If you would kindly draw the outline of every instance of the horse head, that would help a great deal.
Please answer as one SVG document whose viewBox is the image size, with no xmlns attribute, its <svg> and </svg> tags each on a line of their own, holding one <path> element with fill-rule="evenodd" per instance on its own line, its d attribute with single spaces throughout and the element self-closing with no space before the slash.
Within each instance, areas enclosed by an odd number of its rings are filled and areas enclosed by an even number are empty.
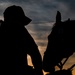
<svg viewBox="0 0 75 75">
<path fill-rule="evenodd" d="M 66 19 L 68 20 L 62 21 L 61 14 L 58 10 L 56 16 L 56 21 L 53 27 L 51 32 L 48 37 L 48 44 L 46 50 L 44 54 L 43 63 L 43 67 L 45 71 L 50 72 L 51 72 L 53 68 L 53 72 L 56 65 L 57 66 L 61 69 L 62 69 L 67 60 L 65 61 L 63 62 L 65 63 L 61 63 L 61 62 L 64 58 L 68 59 L 75 51 L 75 20 L 70 20 L 70 18 Z"/>
</svg>

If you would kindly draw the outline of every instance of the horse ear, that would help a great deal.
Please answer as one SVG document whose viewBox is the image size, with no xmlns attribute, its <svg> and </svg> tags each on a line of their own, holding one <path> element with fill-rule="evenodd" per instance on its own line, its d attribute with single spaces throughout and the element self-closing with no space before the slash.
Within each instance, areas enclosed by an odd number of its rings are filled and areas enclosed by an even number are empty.
<svg viewBox="0 0 75 75">
<path fill-rule="evenodd" d="M 61 21 L 61 14 L 58 10 L 56 16 L 56 23 L 62 22 Z"/>
<path fill-rule="evenodd" d="M 68 18 L 68 21 L 70 21 L 70 18 Z"/>
</svg>

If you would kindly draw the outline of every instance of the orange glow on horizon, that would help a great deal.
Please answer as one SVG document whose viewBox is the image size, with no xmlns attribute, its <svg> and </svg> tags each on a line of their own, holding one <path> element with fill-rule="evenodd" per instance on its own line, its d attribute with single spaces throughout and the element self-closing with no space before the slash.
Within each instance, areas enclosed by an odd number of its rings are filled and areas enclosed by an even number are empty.
<svg viewBox="0 0 75 75">
<path fill-rule="evenodd" d="M 28 65 L 33 66 L 31 59 L 31 58 L 28 54 Z M 69 67 L 73 64 L 68 64 L 67 66 L 67 63 L 64 67 L 64 69 L 70 68 Z M 75 75 L 75 68 L 74 66 L 72 73 L 74 75 Z M 44 75 L 45 75 L 49 72 L 44 72 L 43 70 Z M 58 67 L 55 68 L 58 70 Z"/>
</svg>

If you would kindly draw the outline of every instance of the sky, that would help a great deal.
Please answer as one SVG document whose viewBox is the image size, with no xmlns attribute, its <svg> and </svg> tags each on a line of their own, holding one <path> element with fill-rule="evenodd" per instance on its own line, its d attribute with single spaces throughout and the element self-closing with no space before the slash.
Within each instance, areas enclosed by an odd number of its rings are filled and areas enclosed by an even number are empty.
<svg viewBox="0 0 75 75">
<path fill-rule="evenodd" d="M 3 13 L 5 9 L 9 6 L 14 5 L 18 5 L 22 7 L 24 11 L 26 16 L 30 17 L 32 20 L 32 22 L 27 26 L 26 27 L 33 38 L 38 46 L 39 49 L 42 57 L 43 57 L 43 55 L 46 49 L 48 41 L 47 38 L 50 33 L 52 28 L 55 21 L 56 14 L 58 10 L 61 12 L 62 18 L 63 21 L 69 19 L 67 18 L 74 19 L 75 19 L 75 0 L 0 0 L 0 19 L 3 19 Z M 69 65 L 73 65 L 71 64 L 75 63 L 75 53 L 68 61 L 65 67 L 66 69 Z M 75 70 L 74 68 L 73 73 L 75 75 Z"/>
</svg>

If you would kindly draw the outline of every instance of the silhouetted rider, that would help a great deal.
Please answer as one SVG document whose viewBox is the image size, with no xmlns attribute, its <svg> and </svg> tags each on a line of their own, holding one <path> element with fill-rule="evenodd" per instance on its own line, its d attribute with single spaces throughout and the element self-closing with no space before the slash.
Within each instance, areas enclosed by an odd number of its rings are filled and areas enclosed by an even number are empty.
<svg viewBox="0 0 75 75">
<path fill-rule="evenodd" d="M 23 9 L 19 6 L 12 5 L 14 6 L 11 6 L 7 8 L 6 9 L 4 12 L 4 21 L 1 26 L 2 36 L 2 49 L 4 58 L 3 59 L 3 64 L 4 62 L 3 66 L 5 73 L 9 73 L 10 71 L 10 74 L 14 72 L 14 70 L 16 71 L 16 75 L 23 75 L 28 74 L 26 75 L 31 75 L 31 69 L 28 65 L 27 60 L 27 55 L 28 53 L 31 57 L 33 65 L 35 70 L 34 71 L 35 75 L 40 75 L 44 74 L 42 72 L 42 61 L 40 53 L 36 44 L 31 36 L 28 32 L 26 28 L 24 26 L 28 25 L 31 21 L 31 19 L 25 16 Z M 15 68 L 12 70 L 10 69 Z"/>
</svg>

